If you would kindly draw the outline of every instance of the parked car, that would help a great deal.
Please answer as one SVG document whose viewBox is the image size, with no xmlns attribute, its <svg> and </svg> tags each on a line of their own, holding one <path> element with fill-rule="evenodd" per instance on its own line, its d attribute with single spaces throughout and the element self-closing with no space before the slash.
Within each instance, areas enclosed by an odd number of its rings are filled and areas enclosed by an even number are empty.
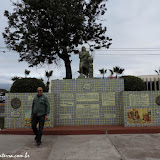
<svg viewBox="0 0 160 160">
<path fill-rule="evenodd" d="M 0 96 L 0 103 L 4 103 L 5 101 L 5 96 Z"/>
</svg>

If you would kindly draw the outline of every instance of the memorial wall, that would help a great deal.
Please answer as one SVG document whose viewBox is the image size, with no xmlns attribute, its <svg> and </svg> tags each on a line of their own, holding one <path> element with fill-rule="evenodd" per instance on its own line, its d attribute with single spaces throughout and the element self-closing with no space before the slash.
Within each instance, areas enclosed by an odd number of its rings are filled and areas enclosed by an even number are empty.
<svg viewBox="0 0 160 160">
<path fill-rule="evenodd" d="M 77 79 L 75 80 L 56 80 L 52 81 L 52 85 L 51 92 L 56 94 L 56 98 L 55 96 L 56 102 L 56 125 L 115 125 L 122 124 L 121 104 L 119 101 L 120 92 L 124 90 L 123 80 L 121 79 L 116 79 L 112 80 L 108 79 Z"/>
<path fill-rule="evenodd" d="M 139 126 L 137 127 L 145 126 L 160 126 L 160 106 L 156 103 L 156 99 L 160 94 L 160 92 L 158 91 L 136 91 L 132 92 L 123 92 L 122 95 L 123 99 L 124 115 L 124 126 L 129 127 Z"/>
<path fill-rule="evenodd" d="M 49 118 L 45 123 L 45 128 L 47 127 L 51 128 L 55 126 L 72 125 L 123 125 L 127 127 L 154 126 L 160 126 L 160 91 L 129 91 L 131 92 L 124 91 L 124 86 L 123 79 L 85 79 L 69 80 L 53 80 L 51 83 L 51 93 L 43 93 L 49 98 L 51 109 L 50 113 Z M 5 119 L 5 128 L 31 128 L 31 121 L 30 117 L 31 113 L 31 109 L 33 98 L 37 93 L 7 93 L 6 96 L 6 100 L 4 113 Z"/>
</svg>

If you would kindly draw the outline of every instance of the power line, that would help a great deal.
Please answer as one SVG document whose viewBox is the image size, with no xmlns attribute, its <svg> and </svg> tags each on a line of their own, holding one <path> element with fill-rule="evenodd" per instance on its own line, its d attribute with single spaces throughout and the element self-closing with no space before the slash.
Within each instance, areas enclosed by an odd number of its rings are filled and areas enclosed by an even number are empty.
<svg viewBox="0 0 160 160">
<path fill-rule="evenodd" d="M 94 54 L 97 55 L 160 55 L 160 53 L 158 54 L 103 54 L 99 53 L 101 54 Z"/>
<path fill-rule="evenodd" d="M 137 52 L 144 51 L 142 52 L 147 51 L 160 51 L 160 49 L 158 50 L 99 50 L 97 51 L 104 52 L 102 51 L 108 52 L 109 51 L 120 52 L 118 51 L 122 52 L 120 51 L 127 52 L 125 51 L 130 52 L 135 52 L 136 51 Z"/>
<path fill-rule="evenodd" d="M 121 51 L 120 52 L 122 51 L 127 52 L 125 51 L 130 52 L 140 52 L 141 51 L 146 52 L 150 51 L 155 52 L 156 51 L 156 52 L 160 51 L 160 48 L 159 50 L 97 50 L 97 52 L 105 52 L 103 51 L 107 52 L 111 52 L 109 51 L 113 52 L 111 51 L 117 52 Z M 0 52 L 4 52 L 2 53 L 9 52 L 13 52 L 11 51 L 7 50 L 9 51 L 4 50 L 0 50 Z M 14 50 L 14 52 L 15 52 L 15 51 Z M 96 51 L 95 50 L 95 52 L 96 52 Z"/>
<path fill-rule="evenodd" d="M 115 51 L 119 50 L 117 51 L 122 50 L 124 50 L 122 51 L 127 50 L 127 51 L 130 50 L 128 51 L 133 50 L 137 50 L 135 51 L 140 50 L 141 51 L 142 50 L 146 50 L 144 51 L 149 50 L 160 50 L 160 48 L 144 48 L 146 47 L 140 48 L 125 48 L 121 47 L 123 48 L 115 48 L 103 49 L 103 48 L 100 50 L 95 50 L 98 51 L 106 51 L 117 50 Z M 1 48 L 8 48 L 6 47 L 0 47 Z M 89 50 L 91 48 L 85 48 Z M 82 48 L 78 48 L 76 49 L 80 49 Z"/>
<path fill-rule="evenodd" d="M 127 47 L 129 48 L 125 47 L 126 48 L 123 47 L 121 48 L 108 48 L 111 49 L 160 49 L 160 48 L 153 48 L 155 47 L 151 48 L 141 47 L 133 48 Z"/>
<path fill-rule="evenodd" d="M 96 56 L 160 56 L 160 54 L 95 54 L 97 55 L 93 55 Z M 8 60 L 0 59 L 0 61 L 7 62 L 8 61 L 17 62 L 15 63 L 19 62 L 20 63 L 17 58 L 17 60 Z M 74 53 L 74 55 L 75 55 L 75 54 Z"/>
<path fill-rule="evenodd" d="M 140 54 L 142 53 L 137 54 L 139 53 L 135 54 L 130 53 L 128 54 L 109 54 L 108 52 L 160 52 L 160 48 L 110 48 L 108 49 L 103 49 L 94 51 L 94 53 L 92 54 L 97 55 L 109 55 L 107 56 L 112 55 L 128 55 L 126 56 L 133 55 L 144 55 L 142 56 L 146 55 L 150 55 L 154 56 L 156 55 L 160 55 L 160 53 L 152 54 L 147 54 L 149 53 L 145 54 Z M 7 52 L 12 52 L 11 50 L 0 50 L 0 52 L 6 53 Z M 3 49 L 8 47 L 0 47 L 0 49 Z M 72 55 L 77 55 L 79 54 L 69 53 Z M 105 52 L 107 53 L 95 53 L 97 52 Z M 89 48 L 86 49 L 89 50 Z M 14 52 L 16 51 L 12 51 Z"/>
<path fill-rule="evenodd" d="M 0 51 L 1 52 L 6 53 L 7 52 L 11 52 L 9 51 Z"/>
</svg>

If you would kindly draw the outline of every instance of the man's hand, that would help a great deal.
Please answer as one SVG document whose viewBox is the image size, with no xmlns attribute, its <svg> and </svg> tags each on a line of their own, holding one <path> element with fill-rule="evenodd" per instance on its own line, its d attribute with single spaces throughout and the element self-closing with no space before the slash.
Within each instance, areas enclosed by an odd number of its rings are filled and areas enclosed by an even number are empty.
<svg viewBox="0 0 160 160">
<path fill-rule="evenodd" d="M 46 115 L 45 118 L 46 121 L 48 119 L 48 115 Z"/>
</svg>

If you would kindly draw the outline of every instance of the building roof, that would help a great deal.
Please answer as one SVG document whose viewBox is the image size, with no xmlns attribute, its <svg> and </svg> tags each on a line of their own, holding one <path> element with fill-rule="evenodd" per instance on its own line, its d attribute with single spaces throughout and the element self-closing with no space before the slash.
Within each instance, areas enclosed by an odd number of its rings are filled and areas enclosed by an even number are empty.
<svg viewBox="0 0 160 160">
<path fill-rule="evenodd" d="M 138 75 L 140 76 L 136 76 L 138 77 L 145 81 L 154 81 L 154 80 L 158 81 L 158 78 L 160 81 L 160 75 Z"/>
</svg>

